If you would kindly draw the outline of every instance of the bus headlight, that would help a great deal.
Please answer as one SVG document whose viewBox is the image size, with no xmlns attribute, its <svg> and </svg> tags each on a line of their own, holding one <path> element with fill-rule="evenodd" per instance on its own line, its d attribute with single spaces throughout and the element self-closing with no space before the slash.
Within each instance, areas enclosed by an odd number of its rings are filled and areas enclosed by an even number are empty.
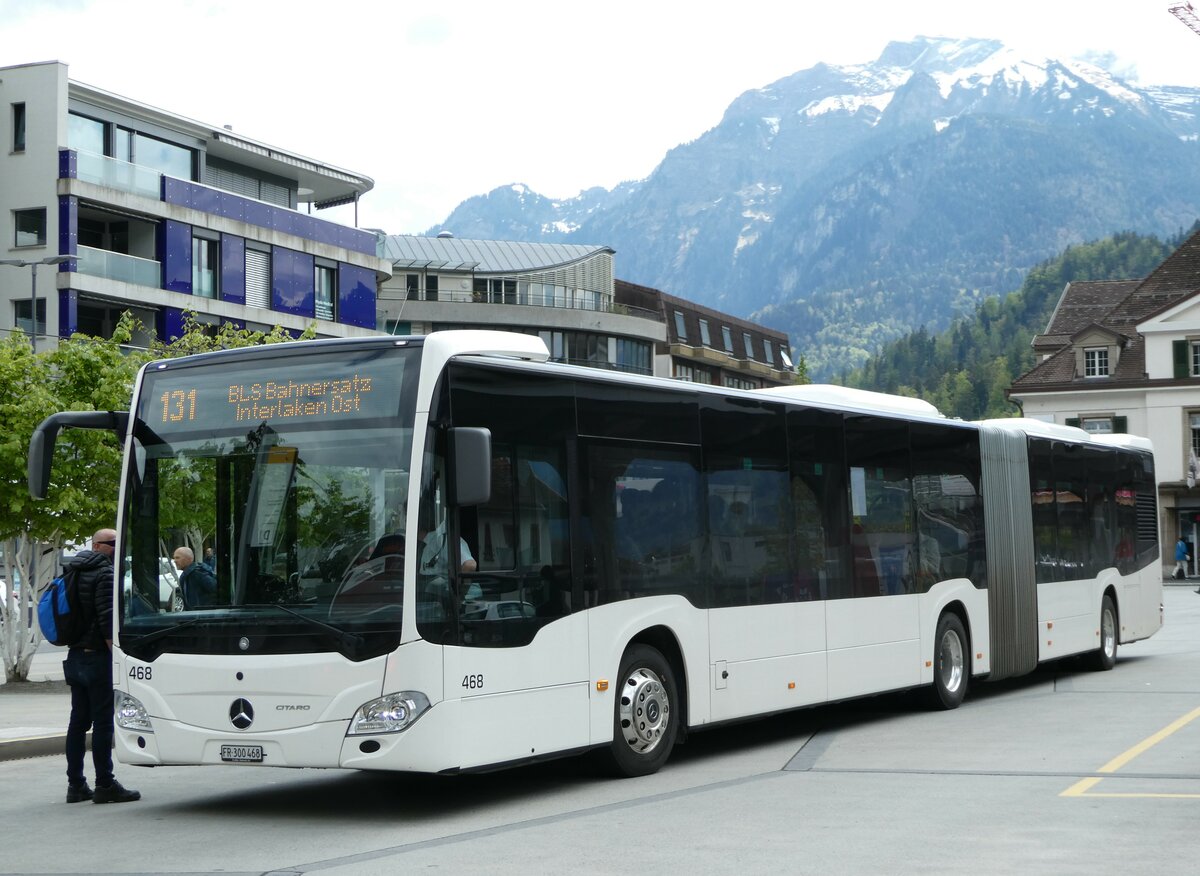
<svg viewBox="0 0 1200 876">
<path fill-rule="evenodd" d="M 119 690 L 114 690 L 114 711 L 115 723 L 119 728 L 148 733 L 154 732 L 148 712 L 140 700 Z"/>
<path fill-rule="evenodd" d="M 389 694 L 364 704 L 357 710 L 350 723 L 347 735 L 361 735 L 389 733 L 403 731 L 431 707 L 428 698 L 420 691 L 403 691 L 397 693 Z"/>
</svg>

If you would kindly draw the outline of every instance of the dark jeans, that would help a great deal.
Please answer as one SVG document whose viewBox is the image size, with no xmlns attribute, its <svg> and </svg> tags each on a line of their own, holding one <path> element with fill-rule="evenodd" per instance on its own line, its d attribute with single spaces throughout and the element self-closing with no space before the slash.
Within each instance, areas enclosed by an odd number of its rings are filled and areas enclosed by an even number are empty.
<svg viewBox="0 0 1200 876">
<path fill-rule="evenodd" d="M 92 729 L 92 754 L 96 786 L 107 786 L 113 782 L 112 748 L 114 731 L 112 659 L 110 651 L 88 652 L 81 649 L 71 649 L 63 664 L 65 679 L 70 686 L 72 705 L 66 740 L 67 776 L 70 784 L 79 784 L 85 781 L 84 764 L 87 730 Z"/>
</svg>

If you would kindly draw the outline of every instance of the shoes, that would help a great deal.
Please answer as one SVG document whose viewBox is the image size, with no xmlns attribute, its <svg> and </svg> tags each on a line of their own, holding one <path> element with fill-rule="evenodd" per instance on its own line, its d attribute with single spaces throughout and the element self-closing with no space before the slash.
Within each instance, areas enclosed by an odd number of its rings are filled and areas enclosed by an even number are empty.
<svg viewBox="0 0 1200 876">
<path fill-rule="evenodd" d="M 1197 590 L 1195 592 L 1198 594 L 1200 594 L 1200 588 L 1197 588 Z"/>
<path fill-rule="evenodd" d="M 141 796 L 139 791 L 124 788 L 118 781 L 114 780 L 110 786 L 97 786 L 94 793 L 93 804 L 131 802 L 140 800 Z"/>
<path fill-rule="evenodd" d="M 93 799 L 93 791 L 89 786 L 85 780 L 84 782 L 78 785 L 68 784 L 66 799 L 66 803 L 71 803 L 84 802 Z"/>
</svg>

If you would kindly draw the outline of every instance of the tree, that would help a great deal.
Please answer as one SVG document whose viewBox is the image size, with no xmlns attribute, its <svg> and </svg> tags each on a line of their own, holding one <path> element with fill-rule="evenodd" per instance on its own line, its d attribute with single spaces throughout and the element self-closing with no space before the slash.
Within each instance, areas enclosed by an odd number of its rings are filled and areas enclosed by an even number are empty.
<svg viewBox="0 0 1200 876">
<path fill-rule="evenodd" d="M 59 410 L 127 410 L 132 380 L 147 355 L 123 351 L 132 334 L 133 321 L 123 318 L 110 341 L 78 336 L 60 342 L 56 349 L 34 354 L 24 336 L 16 332 L 0 345 L 0 480 L 4 487 L 4 500 L 0 505 L 0 538 L 12 584 L 21 584 L 16 594 L 11 587 L 0 613 L 0 647 L 7 681 L 24 681 L 42 634 L 31 620 L 39 592 L 56 571 L 54 558 L 68 545 L 115 521 L 120 450 L 116 436 L 102 431 L 74 430 L 58 446 L 47 501 L 33 501 L 27 489 L 27 463 L 30 434 L 45 417 Z"/>
<path fill-rule="evenodd" d="M 27 490 L 27 464 L 30 435 L 43 419 L 56 411 L 128 410 L 137 370 L 147 361 L 201 352 L 297 339 L 278 326 L 268 333 L 239 329 L 227 323 L 214 332 L 186 313 L 183 335 L 167 344 L 156 343 L 150 351 L 131 350 L 128 346 L 137 323 L 127 313 L 118 323 L 110 340 L 77 335 L 59 342 L 57 348 L 34 354 L 24 336 L 16 331 L 0 344 L 0 541 L 11 584 L 20 583 L 19 589 L 8 588 L 0 608 L 0 652 L 7 681 L 26 681 L 34 652 L 42 638 L 36 622 L 31 623 L 37 596 L 56 571 L 55 560 L 68 545 L 83 541 L 99 528 L 115 524 L 122 451 L 116 435 L 99 430 L 69 429 L 57 443 L 47 500 L 33 501 Z M 188 533 L 198 555 L 205 532 Z M 185 502 L 186 493 L 174 490 L 168 494 Z M 298 339 L 316 337 L 312 325 Z"/>
<path fill-rule="evenodd" d="M 793 384 L 798 385 L 807 385 L 812 383 L 808 373 L 808 365 L 805 357 L 802 353 L 796 362 L 794 372 Z"/>
</svg>

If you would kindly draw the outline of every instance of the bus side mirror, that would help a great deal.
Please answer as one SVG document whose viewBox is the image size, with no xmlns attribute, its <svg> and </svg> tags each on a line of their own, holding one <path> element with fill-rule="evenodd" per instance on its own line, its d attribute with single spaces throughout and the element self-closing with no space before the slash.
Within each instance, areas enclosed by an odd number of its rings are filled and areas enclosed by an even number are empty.
<svg viewBox="0 0 1200 876">
<path fill-rule="evenodd" d="M 82 412 L 62 412 L 50 415 L 37 427 L 31 437 L 27 468 L 28 489 L 32 498 L 44 499 L 48 491 L 52 461 L 57 435 L 65 427 L 96 429 L 111 429 L 116 435 L 119 443 L 123 445 L 128 428 L 129 413 L 121 411 L 86 411 Z"/>
<path fill-rule="evenodd" d="M 454 462 L 453 478 L 454 488 L 454 501 L 457 506 L 467 506 L 483 504 L 490 500 L 491 480 L 491 435 L 489 429 L 473 427 L 458 427 L 450 430 L 450 441 Z"/>
</svg>

